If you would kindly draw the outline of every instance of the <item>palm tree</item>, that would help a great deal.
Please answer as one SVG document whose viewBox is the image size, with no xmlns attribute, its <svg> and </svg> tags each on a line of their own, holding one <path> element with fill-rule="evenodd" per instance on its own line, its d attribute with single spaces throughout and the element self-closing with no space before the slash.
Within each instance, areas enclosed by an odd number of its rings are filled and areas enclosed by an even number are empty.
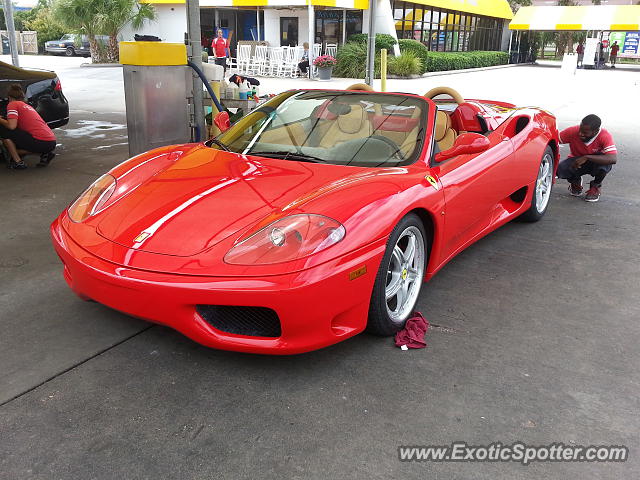
<svg viewBox="0 0 640 480">
<path fill-rule="evenodd" d="M 119 61 L 119 53 L 118 36 L 120 32 L 129 22 L 135 30 L 140 29 L 147 20 L 154 20 L 156 16 L 154 7 L 149 3 L 140 4 L 138 0 L 102 0 L 100 8 L 95 20 L 99 25 L 101 32 L 109 36 L 109 42 L 107 48 L 107 60 L 114 63 Z"/>
<path fill-rule="evenodd" d="M 149 4 L 140 4 L 138 0 L 55 0 L 53 7 L 56 20 L 72 32 L 87 35 L 90 46 L 91 55 L 93 63 L 102 63 L 105 59 L 103 50 L 96 39 L 96 35 L 109 35 L 109 41 L 106 51 L 106 61 L 117 62 L 119 57 L 118 36 L 123 27 L 130 23 L 134 29 L 140 29 L 146 20 L 151 20 L 155 18 L 155 8 Z"/>
<path fill-rule="evenodd" d="M 96 21 L 96 16 L 105 0 L 56 0 L 53 5 L 53 12 L 55 20 L 71 32 L 88 36 L 90 47 L 90 51 L 93 63 L 102 63 L 102 55 L 95 35 L 101 34 L 100 27 Z"/>
</svg>

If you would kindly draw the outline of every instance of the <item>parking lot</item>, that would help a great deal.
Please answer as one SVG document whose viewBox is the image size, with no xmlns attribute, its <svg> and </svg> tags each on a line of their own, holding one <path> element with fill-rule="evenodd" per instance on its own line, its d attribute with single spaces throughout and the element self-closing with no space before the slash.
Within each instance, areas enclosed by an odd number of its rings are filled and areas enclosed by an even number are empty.
<svg viewBox="0 0 640 480">
<path fill-rule="evenodd" d="M 81 68 L 82 58 L 25 57 L 23 64 L 56 70 L 71 107 L 71 123 L 58 131 L 59 154 L 47 169 L 0 170 L 0 439 L 0 478 L 147 478 L 266 478 L 477 479 L 638 478 L 640 463 L 637 458 L 640 402 L 640 306 L 638 302 L 640 262 L 640 143 L 636 113 L 640 108 L 640 74 L 636 68 L 620 68 L 615 71 L 579 71 L 572 77 L 552 66 L 523 66 L 389 82 L 389 90 L 423 93 L 436 85 L 452 86 L 468 98 L 494 99 L 545 108 L 556 115 L 561 128 L 576 124 L 588 113 L 599 114 L 620 150 L 618 164 L 605 180 L 601 201 L 591 204 L 570 196 L 565 180 L 555 185 L 548 214 L 537 224 L 512 222 L 481 240 L 453 260 L 424 287 L 417 307 L 431 323 L 425 350 L 400 351 L 390 339 L 362 334 L 330 348 L 298 356 L 274 357 L 209 350 L 167 328 L 143 322 L 76 297 L 67 286 L 47 232 L 50 222 L 94 179 L 128 157 L 121 68 Z M 399 445 L 447 445 L 456 440 L 475 445 L 521 441 L 530 445 L 627 445 L 632 453 L 626 463 L 413 463 L 398 461 Z M 354 81 L 338 79 L 329 84 L 268 79 L 262 90 L 275 93 L 296 85 L 341 89 Z"/>
</svg>

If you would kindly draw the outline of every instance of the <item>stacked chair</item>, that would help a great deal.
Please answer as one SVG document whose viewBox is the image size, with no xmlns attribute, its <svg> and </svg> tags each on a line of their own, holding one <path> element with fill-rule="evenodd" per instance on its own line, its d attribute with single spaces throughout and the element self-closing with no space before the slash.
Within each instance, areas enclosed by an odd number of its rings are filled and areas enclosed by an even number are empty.
<svg viewBox="0 0 640 480">
<path fill-rule="evenodd" d="M 300 46 L 291 47 L 287 46 L 277 47 L 269 47 L 265 45 L 257 45 L 239 44 L 237 50 L 237 58 L 229 58 L 229 67 L 242 75 L 252 76 L 265 76 L 289 78 L 296 78 L 300 76 L 298 65 L 301 61 L 304 53 L 304 48 Z M 326 44 L 325 54 L 335 56 L 337 52 L 337 44 Z M 313 44 L 313 54 L 314 58 L 322 55 L 322 44 Z M 316 75 L 316 68 L 310 65 L 311 74 Z"/>
</svg>

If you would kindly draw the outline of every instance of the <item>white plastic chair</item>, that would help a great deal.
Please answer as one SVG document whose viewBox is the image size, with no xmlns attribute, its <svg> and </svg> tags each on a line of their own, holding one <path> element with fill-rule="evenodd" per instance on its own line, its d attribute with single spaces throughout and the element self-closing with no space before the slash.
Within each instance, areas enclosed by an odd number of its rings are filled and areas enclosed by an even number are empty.
<svg viewBox="0 0 640 480">
<path fill-rule="evenodd" d="M 264 75 L 266 67 L 267 61 L 267 46 L 261 45 L 256 46 L 254 55 L 247 69 L 247 74 L 256 75 Z"/>
<path fill-rule="evenodd" d="M 325 50 L 325 55 L 329 55 L 335 57 L 337 53 L 337 44 L 327 44 Z"/>
<path fill-rule="evenodd" d="M 313 46 L 313 60 L 321 55 L 322 48 L 322 44 L 315 43 Z M 314 66 L 312 62 L 310 62 L 310 66 L 311 78 L 316 77 L 317 75 L 317 67 Z"/>
<path fill-rule="evenodd" d="M 269 49 L 269 56 L 267 65 L 265 69 L 265 74 L 271 76 L 278 76 L 283 62 L 284 47 L 273 47 Z"/>
<path fill-rule="evenodd" d="M 237 68 L 240 73 L 246 73 L 249 67 L 251 60 L 251 45 L 239 45 L 237 49 Z"/>
<path fill-rule="evenodd" d="M 285 55 L 283 57 L 283 62 L 281 70 L 281 76 L 288 76 L 295 79 L 298 75 L 298 64 L 301 60 L 304 49 L 301 47 L 290 47 L 285 51 Z"/>
</svg>

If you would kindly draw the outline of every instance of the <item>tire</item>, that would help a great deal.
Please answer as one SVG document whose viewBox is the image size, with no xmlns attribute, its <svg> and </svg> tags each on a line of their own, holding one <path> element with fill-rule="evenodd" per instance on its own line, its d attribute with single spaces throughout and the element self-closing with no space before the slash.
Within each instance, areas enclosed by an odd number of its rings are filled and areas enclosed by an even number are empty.
<svg viewBox="0 0 640 480">
<path fill-rule="evenodd" d="M 530 207 L 526 212 L 521 215 L 520 219 L 526 222 L 535 222 L 540 220 L 544 215 L 548 207 L 550 198 L 554 172 L 554 156 L 553 151 L 548 145 L 542 156 L 536 179 L 535 188 L 533 193 Z"/>
<path fill-rule="evenodd" d="M 413 311 L 417 302 L 422 285 L 427 262 L 427 238 L 423 224 L 419 217 L 414 214 L 409 214 L 400 220 L 391 233 L 387 243 L 387 247 L 379 268 L 374 285 L 371 298 L 368 318 L 367 331 L 376 335 L 387 336 L 393 335 L 402 328 Z M 413 243 L 413 255 L 410 255 L 409 245 Z M 387 298 L 395 289 L 396 293 Z"/>
<path fill-rule="evenodd" d="M 74 56 L 75 55 L 75 51 L 73 47 L 67 47 L 65 51 L 65 56 L 70 57 Z"/>
</svg>

